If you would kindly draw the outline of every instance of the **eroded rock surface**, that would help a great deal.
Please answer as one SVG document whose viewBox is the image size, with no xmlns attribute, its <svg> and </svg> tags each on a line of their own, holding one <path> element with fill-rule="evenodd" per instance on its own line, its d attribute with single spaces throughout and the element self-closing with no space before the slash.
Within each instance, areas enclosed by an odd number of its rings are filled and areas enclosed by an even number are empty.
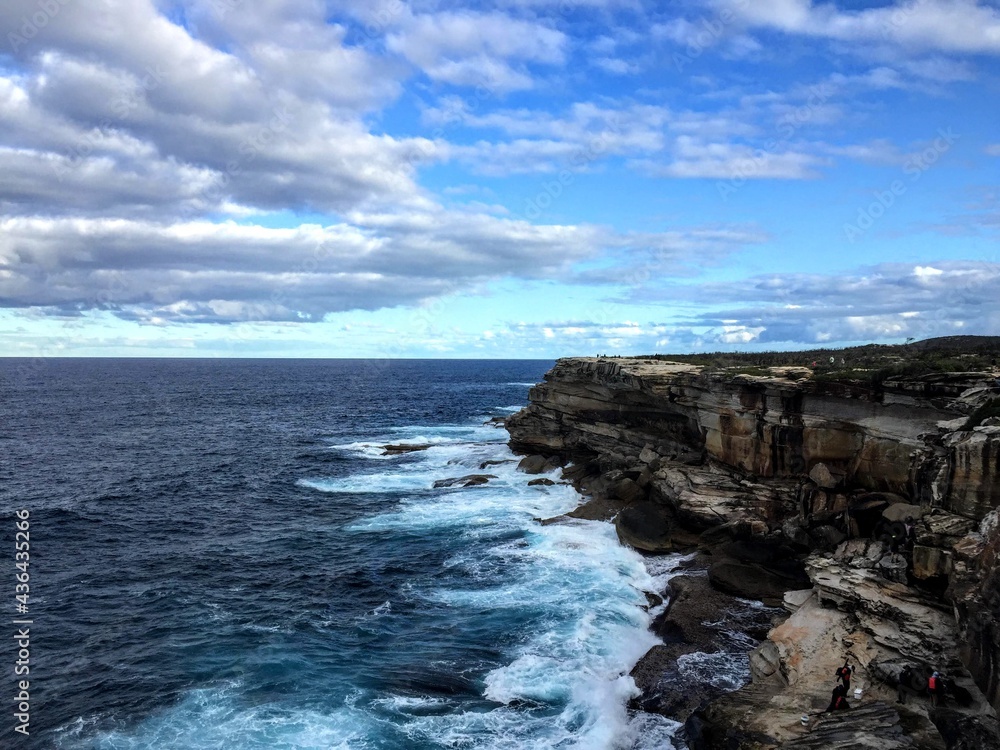
<svg viewBox="0 0 1000 750">
<path fill-rule="evenodd" d="M 589 499 L 571 515 L 614 520 L 621 542 L 650 554 L 696 543 L 711 554 L 708 577 L 677 585 L 669 612 L 682 613 L 697 588 L 708 605 L 723 593 L 783 605 L 788 615 L 748 657 L 753 681 L 734 693 L 711 683 L 684 691 L 665 689 L 679 678 L 693 640 L 713 642 L 691 622 L 661 621 L 663 642 L 638 663 L 632 675 L 643 691 L 641 706 L 686 719 L 692 748 L 839 747 L 962 748 L 958 736 L 982 738 L 979 748 L 988 748 L 1000 702 L 1000 516 L 1000 426 L 988 420 L 970 427 L 968 416 L 1000 393 L 995 373 L 943 373 L 871 383 L 817 382 L 806 368 L 771 368 L 767 375 L 709 372 L 693 365 L 643 359 L 562 359 L 530 393 L 531 405 L 506 421 L 513 449 L 530 454 L 525 470 L 551 470 L 561 461 L 574 461 L 564 473 Z M 857 665 L 856 682 L 864 691 L 851 711 L 824 716 L 836 668 L 848 657 Z M 933 669 L 944 671 L 951 682 L 949 714 L 933 713 L 921 688 Z M 779 556 L 754 557 L 763 550 L 781 550 Z"/>
</svg>

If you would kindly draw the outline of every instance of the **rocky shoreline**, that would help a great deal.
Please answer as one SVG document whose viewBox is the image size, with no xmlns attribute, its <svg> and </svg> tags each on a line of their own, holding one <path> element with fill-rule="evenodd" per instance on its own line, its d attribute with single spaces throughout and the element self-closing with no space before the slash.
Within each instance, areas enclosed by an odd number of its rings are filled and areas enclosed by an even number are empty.
<svg viewBox="0 0 1000 750">
<path fill-rule="evenodd" d="M 669 605 L 653 626 L 663 641 L 638 662 L 631 675 L 642 692 L 632 706 L 683 721 L 691 750 L 790 748 L 1000 748 L 1000 575 L 996 566 L 1000 536 L 1000 419 L 979 417 L 1000 402 L 998 372 L 964 372 L 891 378 L 879 383 L 821 381 L 804 367 L 773 367 L 751 373 L 645 358 L 575 358 L 561 360 L 530 393 L 530 405 L 506 420 L 512 449 L 526 455 L 520 468 L 534 474 L 557 468 L 588 499 L 570 516 L 613 521 L 622 542 L 646 554 L 691 551 L 690 570 L 670 581 Z M 722 682 L 685 680 L 682 668 L 693 653 L 731 655 L 740 650 L 747 655 L 749 683 L 736 690 Z M 856 667 L 850 711 L 825 714 L 837 667 L 848 657 Z M 933 669 L 947 674 L 950 693 L 943 707 L 931 706 L 923 686 Z M 744 632 L 752 641 L 732 642 L 733 632 Z"/>
</svg>

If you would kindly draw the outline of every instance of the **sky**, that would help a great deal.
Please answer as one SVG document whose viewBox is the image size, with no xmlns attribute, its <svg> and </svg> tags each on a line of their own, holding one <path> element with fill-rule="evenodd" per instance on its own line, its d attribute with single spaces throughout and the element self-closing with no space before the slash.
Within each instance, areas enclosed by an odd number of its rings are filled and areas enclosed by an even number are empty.
<svg viewBox="0 0 1000 750">
<path fill-rule="evenodd" d="M 559 356 L 808 348 L 1000 331 L 1000 3 L 978 0 L 882 2 L 787 0 L 500 0 L 458 3 L 445 0 L 5 0 L 0 6 L 0 356 L 386 357 L 554 358 Z"/>
</svg>

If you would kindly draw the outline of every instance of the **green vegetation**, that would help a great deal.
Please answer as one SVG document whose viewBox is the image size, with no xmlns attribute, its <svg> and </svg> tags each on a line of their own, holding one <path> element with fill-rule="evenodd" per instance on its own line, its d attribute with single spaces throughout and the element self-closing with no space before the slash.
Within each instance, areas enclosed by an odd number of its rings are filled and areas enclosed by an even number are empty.
<svg viewBox="0 0 1000 750">
<path fill-rule="evenodd" d="M 804 351 L 738 352 L 720 352 L 670 355 L 652 354 L 649 359 L 669 360 L 699 365 L 708 369 L 748 375 L 767 375 L 769 366 L 806 366 L 813 370 L 813 378 L 818 381 L 851 383 L 876 388 L 889 379 L 916 377 L 939 373 L 964 372 L 989 372 L 997 369 L 1000 362 L 1000 337 L 970 336 L 956 336 L 931 339 L 902 345 L 880 345 L 876 344 L 838 349 L 817 349 Z"/>
</svg>

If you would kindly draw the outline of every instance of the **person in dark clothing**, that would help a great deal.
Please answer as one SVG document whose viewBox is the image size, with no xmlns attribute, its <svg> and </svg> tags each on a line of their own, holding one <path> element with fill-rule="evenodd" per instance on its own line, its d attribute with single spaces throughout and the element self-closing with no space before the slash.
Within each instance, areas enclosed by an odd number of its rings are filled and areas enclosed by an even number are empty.
<svg viewBox="0 0 1000 750">
<path fill-rule="evenodd" d="M 904 522 L 905 532 L 905 547 L 912 552 L 912 549 L 915 543 L 916 535 L 916 523 L 913 516 L 907 516 Z"/>
<path fill-rule="evenodd" d="M 899 674 L 897 680 L 897 701 L 902 704 L 906 704 L 906 695 L 908 689 L 909 691 L 912 678 L 912 669 L 910 666 L 906 666 Z"/>
<path fill-rule="evenodd" d="M 828 712 L 849 709 L 850 707 L 845 697 L 847 693 L 846 689 L 843 685 L 839 685 L 833 689 L 831 702 L 826 711 Z"/>
<path fill-rule="evenodd" d="M 838 668 L 835 674 L 838 682 L 842 684 L 846 694 L 850 689 L 850 683 L 854 668 L 854 667 L 849 664 L 849 660 L 845 660 L 845 663 L 842 667 Z"/>
</svg>

